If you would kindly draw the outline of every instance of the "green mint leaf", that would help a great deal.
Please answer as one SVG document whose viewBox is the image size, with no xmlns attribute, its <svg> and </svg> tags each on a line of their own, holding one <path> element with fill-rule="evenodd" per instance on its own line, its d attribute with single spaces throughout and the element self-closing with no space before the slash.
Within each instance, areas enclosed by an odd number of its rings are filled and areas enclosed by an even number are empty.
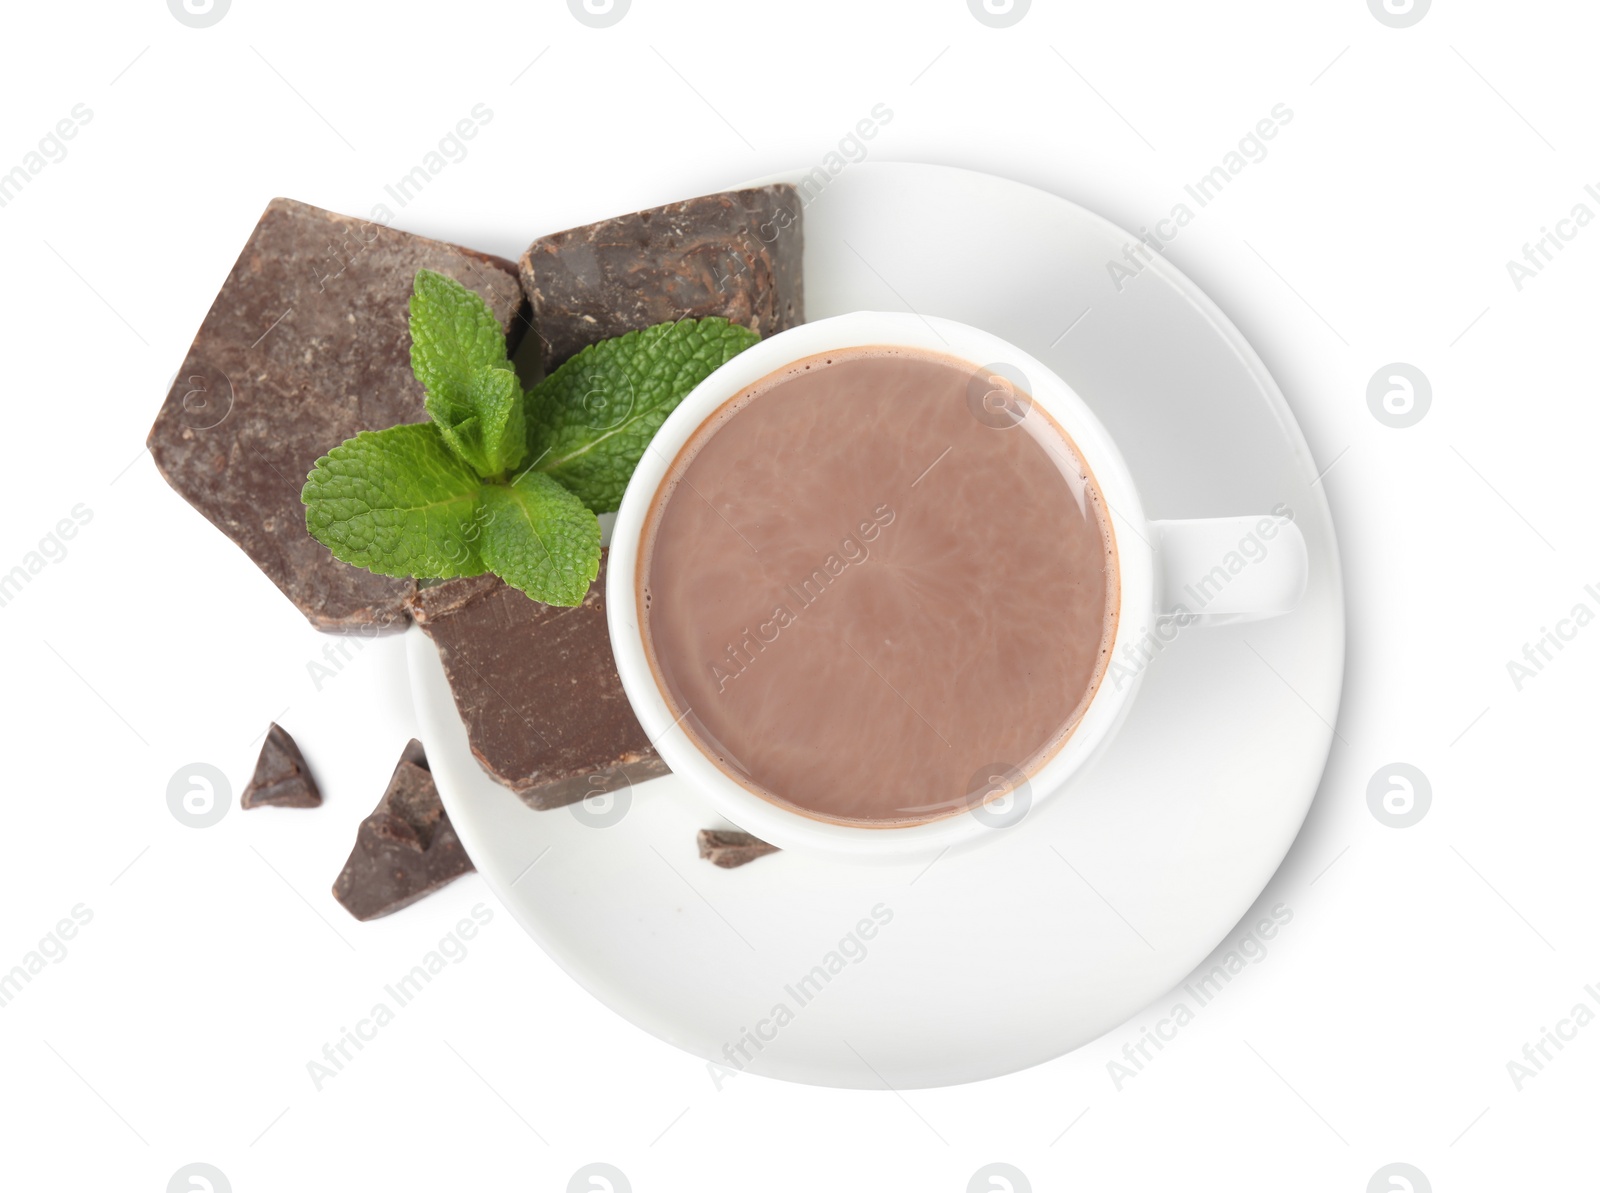
<svg viewBox="0 0 1600 1193">
<path fill-rule="evenodd" d="M 468 397 L 478 422 L 483 450 L 494 473 L 516 468 L 524 460 L 526 446 L 524 393 L 514 372 L 508 366 L 477 369 L 469 382 Z"/>
<path fill-rule="evenodd" d="M 360 433 L 315 462 L 302 491 L 308 532 L 341 560 L 382 575 L 441 579 L 482 574 L 487 569 L 479 551 L 482 520 L 478 515 L 483 487 L 477 477 L 447 446 L 440 428 L 425 422 Z"/>
<path fill-rule="evenodd" d="M 446 442 L 483 477 L 496 475 L 520 462 L 524 441 L 521 392 L 507 357 L 505 338 L 490 307 L 479 295 L 447 276 L 425 269 L 417 272 L 410 304 L 411 360 L 413 373 L 424 388 L 426 411 L 444 429 Z"/>
<path fill-rule="evenodd" d="M 469 466 L 477 477 L 489 477 L 499 471 L 493 465 L 483 444 L 478 419 L 474 416 L 468 416 L 453 425 L 440 421 L 435 414 L 433 424 L 437 429 L 441 439 L 458 458 Z"/>
<path fill-rule="evenodd" d="M 467 396 L 475 371 L 487 367 L 508 367 L 505 337 L 489 305 L 478 294 L 445 275 L 424 268 L 416 273 L 410 304 L 411 362 L 413 373 L 429 395 L 453 410 L 453 416 L 439 420 L 455 424 L 472 411 Z"/>
<path fill-rule="evenodd" d="M 600 552 L 600 529 L 596 517 L 572 492 L 541 472 L 528 472 L 509 485 L 487 485 L 483 490 L 483 534 L 478 548 L 484 563 L 502 579 L 534 599 L 552 605 L 573 606 L 581 604 L 598 571 Z"/>
<path fill-rule="evenodd" d="M 759 340 L 758 334 L 719 317 L 657 325 L 594 344 L 567 361 L 530 391 L 527 398 L 527 466 L 560 481 L 597 514 L 616 510 L 638 460 L 663 421 L 691 389 L 719 366 Z"/>
</svg>

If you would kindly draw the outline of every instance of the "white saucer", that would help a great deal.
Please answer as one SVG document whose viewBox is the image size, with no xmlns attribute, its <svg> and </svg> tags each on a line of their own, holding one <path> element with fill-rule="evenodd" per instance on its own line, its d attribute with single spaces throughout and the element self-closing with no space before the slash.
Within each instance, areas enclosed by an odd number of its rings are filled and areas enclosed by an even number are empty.
<svg viewBox="0 0 1600 1193">
<path fill-rule="evenodd" d="M 432 643 L 413 628 L 408 650 L 416 711 L 442 797 L 466 848 L 491 888 L 542 946 L 596 997 L 644 1029 L 695 1054 L 754 1073 L 828 1086 L 913 1088 L 976 1081 L 1044 1062 L 1099 1036 L 1175 985 L 1233 929 L 1284 857 L 1309 808 L 1327 757 L 1339 701 L 1344 649 L 1343 597 L 1331 518 L 1307 446 L 1275 382 L 1235 328 L 1189 281 L 1160 259 L 1116 292 L 1106 266 L 1132 238 L 1066 200 L 999 178 L 939 166 L 857 163 L 832 180 L 805 211 L 806 312 L 811 319 L 861 309 L 910 309 L 987 328 L 1046 361 L 1085 398 L 1122 448 L 1152 518 L 1264 513 L 1281 501 L 1292 508 L 1311 552 L 1310 590 L 1296 613 L 1269 623 L 1189 630 L 1154 660 L 1131 718 L 1096 770 L 989 842 L 924 866 L 854 866 L 781 853 L 727 872 L 696 857 L 696 831 L 719 822 L 675 775 L 635 787 L 628 813 L 608 828 L 589 827 L 567 808 L 537 814 L 485 776 L 471 755 Z M 879 923 L 863 945 L 841 945 L 877 907 Z"/>
</svg>

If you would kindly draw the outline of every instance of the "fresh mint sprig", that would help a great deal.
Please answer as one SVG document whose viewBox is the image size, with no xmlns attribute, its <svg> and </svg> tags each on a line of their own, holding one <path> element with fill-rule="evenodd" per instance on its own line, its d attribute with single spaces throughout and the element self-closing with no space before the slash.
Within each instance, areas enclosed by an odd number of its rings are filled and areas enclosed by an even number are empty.
<svg viewBox="0 0 1600 1193">
<path fill-rule="evenodd" d="M 317 460 L 302 490 L 308 532 L 342 561 L 388 576 L 446 579 L 492 572 L 537 601 L 560 606 L 579 605 L 598 572 L 600 532 L 596 514 L 615 510 L 639 457 L 665 418 L 699 381 L 760 337 L 721 318 L 683 319 L 591 345 L 525 392 L 514 373 L 498 321 L 482 297 L 442 274 L 420 270 L 410 303 L 411 365 L 424 390 L 428 422 L 359 433 Z"/>
</svg>

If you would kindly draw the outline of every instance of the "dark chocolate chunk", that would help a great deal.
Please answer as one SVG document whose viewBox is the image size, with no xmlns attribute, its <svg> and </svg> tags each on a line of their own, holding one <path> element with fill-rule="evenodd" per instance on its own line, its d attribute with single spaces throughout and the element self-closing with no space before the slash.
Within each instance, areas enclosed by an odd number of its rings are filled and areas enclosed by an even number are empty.
<svg viewBox="0 0 1600 1193">
<path fill-rule="evenodd" d="M 449 581 L 421 589 L 411 603 L 411 613 L 437 646 L 473 752 L 486 772 L 538 810 L 554 808 L 667 773 L 667 768 L 649 742 L 622 690 L 607 631 L 604 594 L 608 552 L 602 552 L 600 572 L 580 606 L 568 608 L 540 604 L 491 575 Z"/>
<path fill-rule="evenodd" d="M 699 831 L 697 838 L 699 856 L 722 868 L 733 868 L 741 866 L 774 852 L 778 852 L 779 848 L 742 831 L 704 829 Z"/>
<path fill-rule="evenodd" d="M 323 799 L 297 745 L 290 735 L 274 722 L 267 732 L 253 777 L 241 796 L 241 808 L 248 809 L 263 806 L 303 808 L 319 806 Z"/>
<path fill-rule="evenodd" d="M 168 482 L 242 549 L 319 629 L 405 628 L 404 604 L 415 584 L 341 563 L 307 534 L 300 491 L 315 460 L 357 432 L 424 420 L 423 393 L 409 366 L 408 303 L 417 269 L 425 267 L 449 275 L 483 296 L 512 335 L 526 323 L 513 263 L 279 197 L 269 204 L 206 316 L 148 437 L 152 457 Z"/>
<path fill-rule="evenodd" d="M 686 317 L 721 316 L 766 336 L 804 322 L 801 201 L 793 186 L 780 184 L 715 194 L 638 212 L 536 239 L 520 260 L 521 283 L 532 305 L 542 364 L 547 372 L 593 342 L 637 329 Z"/>
<path fill-rule="evenodd" d="M 359 825 L 355 847 L 332 888 L 334 896 L 357 920 L 366 921 L 398 911 L 474 869 L 459 840 L 442 805 L 420 744 L 414 738 L 407 746 L 376 809 Z"/>
</svg>

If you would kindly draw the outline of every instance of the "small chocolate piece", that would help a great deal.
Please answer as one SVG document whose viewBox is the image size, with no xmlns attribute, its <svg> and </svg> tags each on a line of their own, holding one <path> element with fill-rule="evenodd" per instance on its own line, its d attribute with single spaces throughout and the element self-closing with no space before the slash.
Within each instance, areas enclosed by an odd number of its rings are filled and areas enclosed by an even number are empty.
<svg viewBox="0 0 1600 1193">
<path fill-rule="evenodd" d="M 474 755 L 490 776 L 514 791 L 534 809 L 546 810 L 668 773 L 637 720 L 622 690 L 607 631 L 604 594 L 608 552 L 602 552 L 599 574 L 580 606 L 568 608 L 540 604 L 491 575 L 449 581 L 421 589 L 411 603 L 411 613 L 437 646 Z"/>
<path fill-rule="evenodd" d="M 295 740 L 275 722 L 269 726 L 253 777 L 241 796 L 241 808 L 248 809 L 263 806 L 303 808 L 319 806 L 323 800 Z"/>
<path fill-rule="evenodd" d="M 521 284 L 532 305 L 542 364 L 547 372 L 592 343 L 633 330 L 686 317 L 723 316 L 764 336 L 804 323 L 801 200 L 792 185 L 778 184 L 710 195 L 626 215 L 542 237 L 524 253 L 520 265 Z"/>
<path fill-rule="evenodd" d="M 735 868 L 746 864 L 771 853 L 778 852 L 779 848 L 742 831 L 704 829 L 699 831 L 697 837 L 699 856 L 722 868 Z"/>
<path fill-rule="evenodd" d="M 334 896 L 357 920 L 366 921 L 400 910 L 475 868 L 459 840 L 442 805 L 419 741 L 413 739 L 407 746 L 376 809 L 360 824 L 354 849 L 332 888 Z"/>
<path fill-rule="evenodd" d="M 521 330 L 523 305 L 513 263 L 279 197 L 269 204 L 207 314 L 147 439 L 152 456 L 168 482 L 244 551 L 319 629 L 405 628 L 404 602 L 416 586 L 339 562 L 307 533 L 300 491 L 315 460 L 359 431 L 424 420 L 423 394 L 409 364 L 408 304 L 416 271 L 424 267 L 449 275 L 485 297 L 504 327 Z"/>
</svg>

